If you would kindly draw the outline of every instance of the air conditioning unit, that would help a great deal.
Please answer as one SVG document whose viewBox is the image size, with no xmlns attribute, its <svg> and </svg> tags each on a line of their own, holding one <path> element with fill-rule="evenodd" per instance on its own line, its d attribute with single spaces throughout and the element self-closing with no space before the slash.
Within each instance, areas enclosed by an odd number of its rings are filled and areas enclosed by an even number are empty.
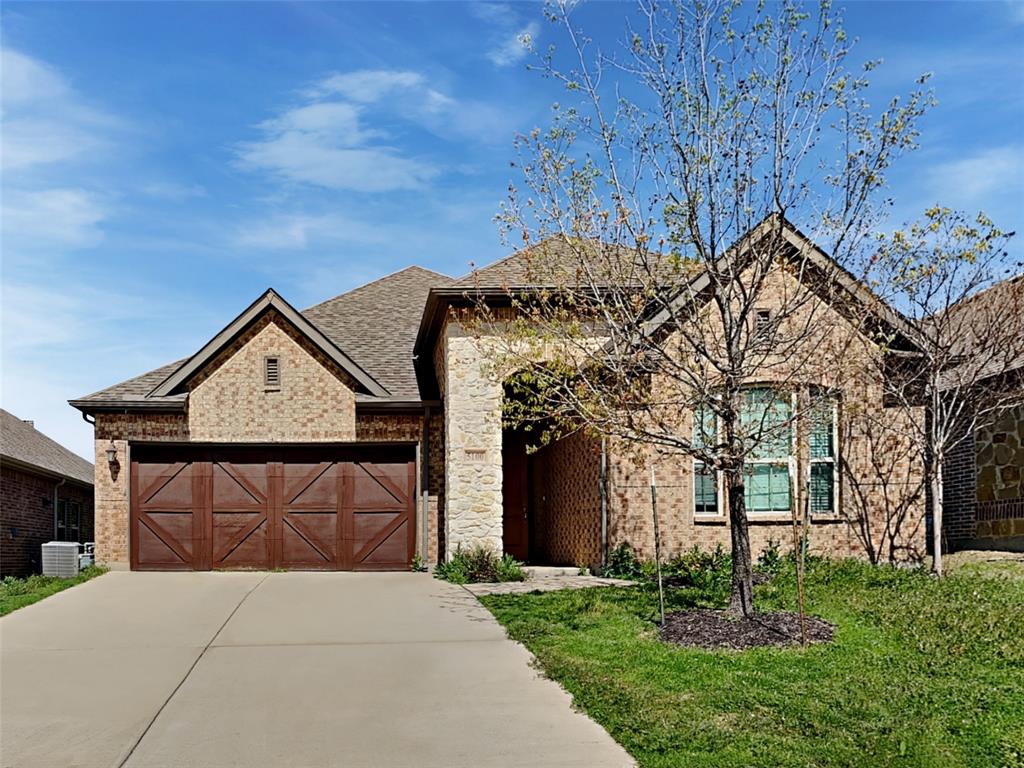
<svg viewBox="0 0 1024 768">
<path fill-rule="evenodd" d="M 42 544 L 42 575 L 69 578 L 79 574 L 79 545 L 75 542 L 61 542 L 53 541 Z"/>
</svg>

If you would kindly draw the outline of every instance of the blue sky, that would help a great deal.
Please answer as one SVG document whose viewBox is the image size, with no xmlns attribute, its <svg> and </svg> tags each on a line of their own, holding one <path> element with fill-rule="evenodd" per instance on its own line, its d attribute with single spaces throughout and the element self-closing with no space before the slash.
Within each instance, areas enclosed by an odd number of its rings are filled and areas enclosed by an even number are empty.
<svg viewBox="0 0 1024 768">
<path fill-rule="evenodd" d="M 2 406 L 89 458 L 93 432 L 65 402 L 193 352 L 270 285 L 300 309 L 414 262 L 453 275 L 508 254 L 492 220 L 513 176 L 513 134 L 545 124 L 549 106 L 566 98 L 554 83 L 526 69 L 530 59 L 516 38 L 527 31 L 540 47 L 564 42 L 537 4 L 461 3 L 4 3 L 2 11 L 2 380 Z M 898 211 L 909 214 L 937 201 L 957 208 L 984 209 L 1004 228 L 1024 232 L 1024 2 L 847 2 L 847 28 L 861 40 L 855 58 L 885 58 L 872 83 L 877 97 L 909 91 L 915 76 L 931 71 L 940 106 L 925 120 L 921 148 L 889 176 Z M 605 47 L 620 38 L 628 5 L 591 2 L 577 9 L 581 23 Z"/>
</svg>

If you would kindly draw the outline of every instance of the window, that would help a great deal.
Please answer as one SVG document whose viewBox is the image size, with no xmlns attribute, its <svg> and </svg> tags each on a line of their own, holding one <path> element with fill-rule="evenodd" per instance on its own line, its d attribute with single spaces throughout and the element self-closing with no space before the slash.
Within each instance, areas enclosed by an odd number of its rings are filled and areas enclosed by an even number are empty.
<svg viewBox="0 0 1024 768">
<path fill-rule="evenodd" d="M 264 387 L 268 390 L 279 390 L 281 385 L 281 381 L 280 358 L 276 356 L 268 356 L 264 358 Z"/>
<path fill-rule="evenodd" d="M 792 408 L 791 399 L 769 388 L 753 388 L 746 391 L 744 406 L 740 421 L 747 439 L 757 444 L 747 457 L 745 488 L 745 502 L 748 513 L 755 514 L 789 513 L 791 508 L 792 425 L 791 420 Z"/>
<path fill-rule="evenodd" d="M 718 473 L 702 461 L 694 459 L 693 464 L 694 498 L 694 515 L 699 516 L 716 516 L 721 515 Z M 694 447 L 702 447 L 717 440 L 717 420 L 714 413 L 704 409 L 699 409 L 694 413 L 693 441 Z"/>
<path fill-rule="evenodd" d="M 809 436 L 810 482 L 809 496 L 811 514 L 834 514 L 837 510 L 838 486 L 838 474 L 836 470 L 836 456 L 837 404 L 833 401 L 826 401 L 818 405 L 811 414 Z"/>
<path fill-rule="evenodd" d="M 80 526 L 81 508 L 78 502 L 60 499 L 57 508 L 56 533 L 56 540 L 78 542 L 80 534 Z"/>
<path fill-rule="evenodd" d="M 764 387 L 745 389 L 740 421 L 741 432 L 752 447 L 746 458 L 744 498 L 747 512 L 753 517 L 791 513 L 793 506 L 793 480 L 796 476 L 796 430 L 795 425 L 796 395 Z M 838 408 L 836 400 L 826 400 L 814 409 L 809 417 L 808 452 L 810 477 L 809 502 L 811 514 L 832 515 L 838 510 L 837 434 Z M 724 502 L 719 473 L 696 458 L 693 463 L 695 518 L 717 516 L 723 514 Z M 718 439 L 718 422 L 713 412 L 697 410 L 693 420 L 693 446 L 703 447 Z"/>
<path fill-rule="evenodd" d="M 770 326 L 771 318 L 770 310 L 765 309 L 755 309 L 755 321 L 754 325 L 755 335 L 759 337 L 763 337 L 767 335 Z"/>
</svg>

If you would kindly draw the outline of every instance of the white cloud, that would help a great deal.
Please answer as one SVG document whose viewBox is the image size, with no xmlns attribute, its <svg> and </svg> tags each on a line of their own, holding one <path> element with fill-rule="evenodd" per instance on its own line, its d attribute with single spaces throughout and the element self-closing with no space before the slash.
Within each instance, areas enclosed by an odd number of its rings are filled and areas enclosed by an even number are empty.
<svg viewBox="0 0 1024 768">
<path fill-rule="evenodd" d="M 938 199 L 951 202 L 958 207 L 977 203 L 987 196 L 997 192 L 1013 195 L 1012 190 L 1017 189 L 1020 195 L 1021 180 L 1024 176 L 1024 146 L 1004 146 L 983 150 L 973 155 L 937 165 L 929 173 L 929 182 L 936 191 Z"/>
<path fill-rule="evenodd" d="M 55 70 L 44 63 L 9 48 L 5 48 L 0 51 L 0 81 L 3 87 L 2 101 L 6 107 L 48 100 L 66 99 L 70 92 L 64 78 Z"/>
<path fill-rule="evenodd" d="M 302 250 L 312 243 L 335 242 L 370 244 L 388 242 L 389 233 L 376 226 L 335 214 L 312 215 L 299 213 L 277 216 L 268 221 L 253 221 L 240 227 L 234 239 L 234 246 L 245 249 L 273 250 Z"/>
<path fill-rule="evenodd" d="M 415 88 L 422 86 L 424 82 L 423 76 L 419 73 L 408 71 L 378 70 L 361 70 L 348 73 L 335 74 L 327 77 L 307 92 L 314 97 L 330 94 L 336 94 L 359 103 L 371 103 L 396 90 Z"/>
<path fill-rule="evenodd" d="M 34 191 L 6 190 L 0 215 L 5 248 L 5 257 L 12 258 L 12 250 L 31 252 L 56 248 L 76 249 L 94 246 L 102 240 L 103 234 L 100 225 L 108 213 L 96 196 L 85 190 L 76 188 L 54 188 Z"/>
<path fill-rule="evenodd" d="M 188 184 L 166 181 L 156 181 L 140 185 L 139 190 L 144 196 L 173 201 L 180 201 L 195 198 L 208 197 L 208 191 L 200 184 Z"/>
<path fill-rule="evenodd" d="M 0 140 L 0 162 L 6 175 L 11 171 L 68 161 L 75 158 L 89 159 L 110 143 L 106 133 L 123 126 L 119 120 L 84 103 L 58 71 L 44 63 L 12 49 L 5 48 L 0 51 L 0 104 L 2 108 L 4 128 Z"/>
<path fill-rule="evenodd" d="M 265 129 L 266 135 L 262 141 L 244 143 L 239 146 L 239 158 L 243 167 L 256 170 L 265 170 L 286 181 L 309 184 L 331 189 L 365 192 L 381 192 L 420 188 L 439 172 L 430 163 L 402 156 L 397 150 L 384 146 L 352 147 L 352 135 L 346 133 L 334 134 L 329 132 Z"/>
<path fill-rule="evenodd" d="M 487 53 L 487 57 L 497 66 L 501 67 L 510 66 L 523 60 L 528 55 L 539 30 L 539 25 L 535 22 L 531 22 L 527 26 L 504 38 L 501 43 Z"/>
<path fill-rule="evenodd" d="M 512 8 L 507 4 L 503 3 L 481 2 L 476 2 L 468 4 L 468 9 L 472 15 L 482 20 L 508 26 L 513 26 L 516 22 L 516 15 Z"/>
<path fill-rule="evenodd" d="M 334 73 L 303 91 L 306 101 L 260 123 L 261 139 L 240 143 L 237 148 L 239 162 L 243 168 L 265 171 L 286 182 L 308 184 L 329 189 L 373 192 L 418 189 L 438 175 L 440 170 L 430 161 L 405 154 L 385 141 L 388 137 L 385 131 L 366 126 L 375 117 L 367 112 L 387 94 L 393 95 L 377 109 L 416 124 L 455 108 L 455 100 L 428 86 L 423 76 L 415 72 L 384 70 L 362 70 L 349 73 Z"/>
</svg>

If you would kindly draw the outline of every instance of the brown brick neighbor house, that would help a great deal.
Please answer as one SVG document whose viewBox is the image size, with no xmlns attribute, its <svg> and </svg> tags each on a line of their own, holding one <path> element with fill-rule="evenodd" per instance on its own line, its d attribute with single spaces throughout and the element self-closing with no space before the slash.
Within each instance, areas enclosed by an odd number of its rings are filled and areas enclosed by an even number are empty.
<svg viewBox="0 0 1024 768">
<path fill-rule="evenodd" d="M 0 410 L 0 576 L 23 576 L 40 571 L 41 544 L 52 540 L 82 542 L 93 541 L 93 465 L 89 462 L 35 429 L 32 422 L 23 420 L 4 410 Z"/>
<path fill-rule="evenodd" d="M 1024 551 L 1024 405 L 1016 404 L 998 412 L 993 418 L 986 418 L 975 432 L 955 445 L 944 465 L 945 489 L 943 515 L 944 546 L 953 551 L 968 549 Z M 1001 314 L 1024 311 L 1020 300 L 1024 277 L 1019 275 L 998 283 L 955 307 L 952 311 L 979 314 Z M 979 382 L 988 399 L 999 399 L 1009 393 L 1018 392 L 1024 379 L 1024 356 L 992 377 Z"/>
<path fill-rule="evenodd" d="M 579 433 L 528 455 L 522 436 L 502 427 L 503 379 L 485 362 L 487 341 L 457 318 L 482 295 L 499 304 L 509 285 L 530 288 L 519 253 L 458 281 L 415 265 L 300 312 L 270 289 L 192 356 L 71 402 L 95 421 L 97 560 L 104 564 L 141 569 L 270 568 L 405 569 L 416 554 L 431 563 L 460 547 L 484 544 L 533 562 L 593 566 L 621 542 L 648 554 L 653 546 L 644 469 L 622 459 L 613 448 Z M 924 549 L 923 500 L 914 495 L 884 542 L 886 501 L 873 491 L 871 441 L 848 425 L 840 399 L 812 452 L 802 439 L 776 461 L 775 491 L 751 507 L 751 537 L 755 552 L 790 537 L 790 509 L 801 500 L 788 485 L 806 462 L 814 462 L 829 487 L 813 509 L 811 546 L 836 555 L 862 554 L 869 545 L 896 559 L 918 557 Z M 728 521 L 713 479 L 694 483 L 694 462 L 678 458 L 653 460 L 660 486 L 666 552 L 729 544 Z M 877 416 L 884 412 L 880 381 L 828 381 L 840 391 L 860 387 L 862 406 Z M 920 466 L 908 460 L 896 468 L 899 487 L 920 487 Z M 840 464 L 854 481 L 865 479 L 858 521 L 848 512 L 855 508 Z M 862 354 L 882 354 L 865 340 Z M 899 325 L 890 311 L 878 322 Z M 848 321 L 835 312 L 836 326 Z M 905 340 L 894 326 L 891 337 Z"/>
</svg>

